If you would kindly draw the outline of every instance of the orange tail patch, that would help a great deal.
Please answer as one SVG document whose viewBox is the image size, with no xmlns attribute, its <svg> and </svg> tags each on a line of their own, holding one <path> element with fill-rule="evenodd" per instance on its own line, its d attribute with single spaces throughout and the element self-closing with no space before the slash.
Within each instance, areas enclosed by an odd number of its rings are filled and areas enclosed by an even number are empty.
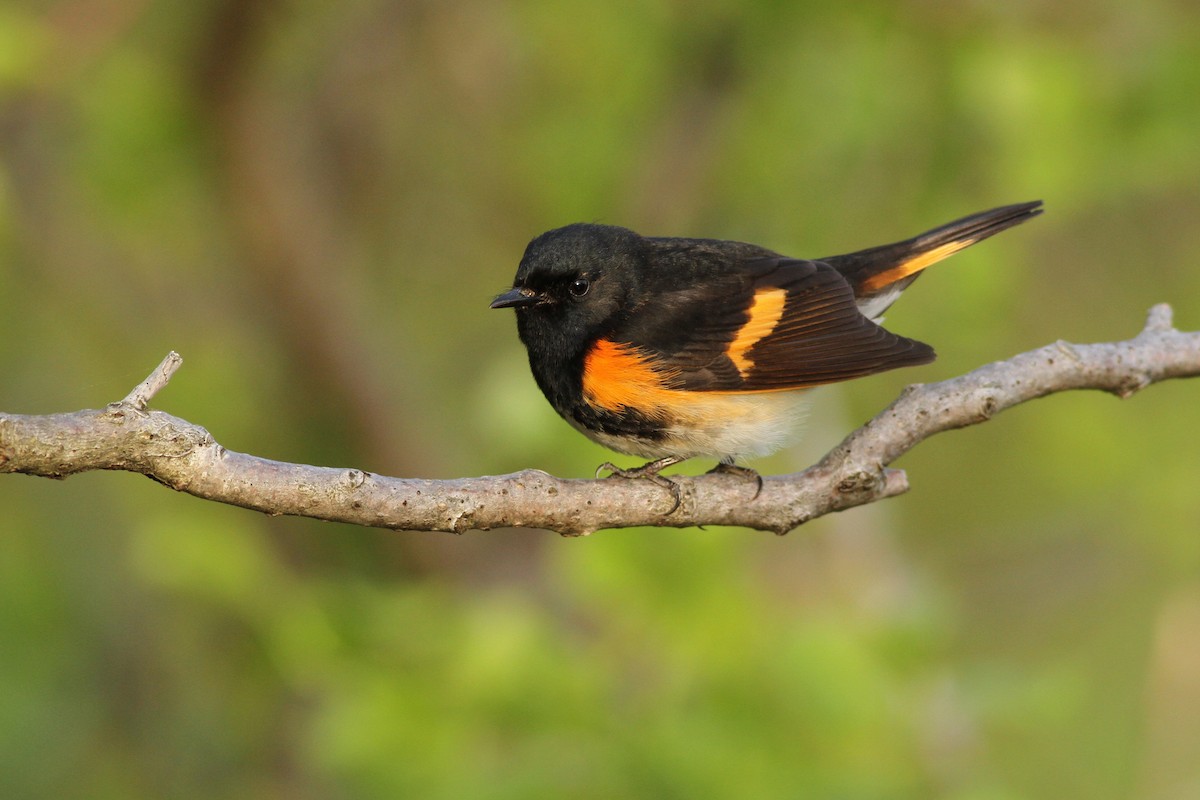
<svg viewBox="0 0 1200 800">
<path fill-rule="evenodd" d="M 909 276 L 919 272 L 929 266 L 954 254 L 978 241 L 978 238 L 966 238 L 947 243 L 909 257 L 893 267 L 870 277 L 862 285 L 866 293 L 873 293 Z"/>
</svg>

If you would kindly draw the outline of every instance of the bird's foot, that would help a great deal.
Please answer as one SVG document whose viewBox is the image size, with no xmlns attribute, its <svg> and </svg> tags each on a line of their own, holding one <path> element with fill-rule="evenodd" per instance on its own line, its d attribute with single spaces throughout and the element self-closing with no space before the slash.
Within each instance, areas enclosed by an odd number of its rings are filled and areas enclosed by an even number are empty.
<svg viewBox="0 0 1200 800">
<path fill-rule="evenodd" d="M 753 478 L 756 482 L 756 490 L 751 500 L 757 499 L 761 492 L 764 485 L 762 476 L 755 469 L 737 465 L 731 462 L 722 461 L 706 474 L 729 474 L 742 476 L 748 478 Z"/>
<path fill-rule="evenodd" d="M 667 515 L 674 513 L 681 506 L 681 490 L 677 483 L 660 474 L 661 470 L 678 463 L 684 459 L 672 456 L 667 456 L 635 468 L 626 469 L 620 468 L 609 462 L 602 463 L 595 472 L 598 479 L 603 471 L 608 471 L 608 478 L 617 477 L 628 479 L 645 479 L 665 489 L 670 492 L 674 502 Z"/>
</svg>

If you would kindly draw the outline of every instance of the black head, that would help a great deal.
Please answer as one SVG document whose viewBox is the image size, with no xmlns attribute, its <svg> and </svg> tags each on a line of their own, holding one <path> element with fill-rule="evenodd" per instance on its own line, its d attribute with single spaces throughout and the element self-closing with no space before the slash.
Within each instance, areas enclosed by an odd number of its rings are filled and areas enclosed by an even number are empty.
<svg viewBox="0 0 1200 800">
<path fill-rule="evenodd" d="M 539 346 L 563 352 L 580 349 L 611 326 L 636 295 L 644 258 L 645 240 L 633 231 L 613 226 L 579 223 L 542 233 L 529 244 L 517 271 L 512 289 L 497 297 L 491 304 L 492 308 L 515 308 L 519 333 L 527 347 Z"/>
</svg>

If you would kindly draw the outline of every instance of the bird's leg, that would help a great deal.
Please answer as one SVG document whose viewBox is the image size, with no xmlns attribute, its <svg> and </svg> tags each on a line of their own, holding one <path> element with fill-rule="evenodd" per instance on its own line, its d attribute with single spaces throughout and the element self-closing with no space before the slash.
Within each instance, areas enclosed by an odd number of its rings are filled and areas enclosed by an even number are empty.
<svg viewBox="0 0 1200 800">
<path fill-rule="evenodd" d="M 626 469 L 619 468 L 609 462 L 602 463 L 596 470 L 597 479 L 602 471 L 606 471 L 610 473 L 608 477 L 618 477 L 628 479 L 645 479 L 667 490 L 671 493 L 674 503 L 667 515 L 671 514 L 681 506 L 681 496 L 680 489 L 677 483 L 660 474 L 661 470 L 686 459 L 676 456 L 667 456 L 648 463 L 636 468 Z"/>
<path fill-rule="evenodd" d="M 733 459 L 728 457 L 723 459 L 711 470 L 706 474 L 729 474 L 738 475 L 749 478 L 754 478 L 756 482 L 756 490 L 752 500 L 757 498 L 760 494 L 764 485 L 762 476 L 754 469 L 734 464 Z"/>
</svg>

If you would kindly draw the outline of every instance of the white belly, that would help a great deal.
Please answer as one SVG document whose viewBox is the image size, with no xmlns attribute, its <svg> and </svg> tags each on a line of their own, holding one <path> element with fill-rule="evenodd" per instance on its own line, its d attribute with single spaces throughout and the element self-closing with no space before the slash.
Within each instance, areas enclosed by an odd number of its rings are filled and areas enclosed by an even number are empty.
<svg viewBox="0 0 1200 800">
<path fill-rule="evenodd" d="M 786 391 L 739 394 L 691 392 L 685 414 L 666 422 L 666 432 L 663 438 L 655 440 L 620 437 L 579 428 L 589 438 L 613 450 L 650 459 L 672 456 L 683 458 L 700 457 L 734 460 L 742 458 L 767 455 L 794 441 L 799 437 L 806 408 L 804 391 Z"/>
</svg>

